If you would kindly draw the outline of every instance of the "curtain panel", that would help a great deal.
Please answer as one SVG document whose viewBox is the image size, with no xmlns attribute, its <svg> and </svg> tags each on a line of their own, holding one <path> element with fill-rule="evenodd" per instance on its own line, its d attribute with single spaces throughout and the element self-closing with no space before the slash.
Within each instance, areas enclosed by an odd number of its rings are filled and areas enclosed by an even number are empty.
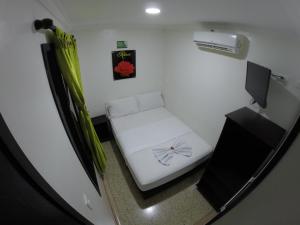
<svg viewBox="0 0 300 225">
<path fill-rule="evenodd" d="M 56 28 L 54 34 L 53 41 L 55 45 L 57 60 L 63 77 L 68 87 L 76 105 L 79 111 L 79 117 L 80 125 L 82 129 L 85 139 L 91 151 L 94 163 L 99 173 L 102 175 L 105 169 L 107 160 L 104 152 L 103 147 L 98 137 L 93 125 L 88 111 L 85 102 L 83 91 L 83 87 L 82 83 L 81 78 L 80 66 L 78 57 L 76 41 L 73 35 L 63 32 L 60 28 Z"/>
</svg>

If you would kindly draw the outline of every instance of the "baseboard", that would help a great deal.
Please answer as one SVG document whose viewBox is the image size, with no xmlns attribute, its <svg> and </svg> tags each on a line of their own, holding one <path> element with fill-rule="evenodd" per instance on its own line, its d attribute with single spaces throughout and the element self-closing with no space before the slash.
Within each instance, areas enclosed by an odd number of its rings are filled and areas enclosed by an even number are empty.
<svg viewBox="0 0 300 225">
<path fill-rule="evenodd" d="M 204 225 L 206 224 L 213 218 L 217 215 L 217 212 L 214 210 L 213 210 L 210 212 L 199 220 L 200 221 L 198 221 L 193 225 Z"/>
<path fill-rule="evenodd" d="M 115 201 L 114 200 L 110 191 L 110 189 L 108 183 L 106 181 L 105 176 L 104 174 L 103 180 L 103 184 L 107 198 L 112 211 L 113 215 L 116 225 L 122 225 L 120 221 L 118 212 Z"/>
</svg>

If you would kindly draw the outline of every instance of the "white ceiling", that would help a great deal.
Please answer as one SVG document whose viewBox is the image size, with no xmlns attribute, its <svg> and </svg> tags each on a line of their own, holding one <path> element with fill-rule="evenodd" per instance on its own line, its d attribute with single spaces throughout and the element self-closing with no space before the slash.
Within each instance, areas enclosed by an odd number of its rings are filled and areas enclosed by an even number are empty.
<svg viewBox="0 0 300 225">
<path fill-rule="evenodd" d="M 89 25 L 133 25 L 146 26 L 151 25 L 166 26 L 188 24 L 197 24 L 203 22 L 212 22 L 235 23 L 263 28 L 283 30 L 293 32 L 300 32 L 300 0 L 160 0 L 153 4 L 161 7 L 161 14 L 157 16 L 146 15 L 144 12 L 145 7 L 151 3 L 145 0 L 54 0 L 57 6 L 75 28 Z"/>
</svg>

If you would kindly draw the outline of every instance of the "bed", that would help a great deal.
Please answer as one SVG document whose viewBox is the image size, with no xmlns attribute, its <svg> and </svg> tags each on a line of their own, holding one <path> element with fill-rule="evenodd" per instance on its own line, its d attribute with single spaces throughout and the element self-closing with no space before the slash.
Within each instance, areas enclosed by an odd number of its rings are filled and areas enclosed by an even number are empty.
<svg viewBox="0 0 300 225">
<path fill-rule="evenodd" d="M 212 152 L 212 147 L 180 120 L 166 109 L 160 92 L 154 92 L 127 98 L 116 100 L 106 104 L 107 111 L 107 115 L 110 121 L 115 139 L 118 145 L 128 167 L 139 189 L 143 191 L 147 191 L 162 185 L 182 175 L 196 167 L 208 159 Z"/>
</svg>

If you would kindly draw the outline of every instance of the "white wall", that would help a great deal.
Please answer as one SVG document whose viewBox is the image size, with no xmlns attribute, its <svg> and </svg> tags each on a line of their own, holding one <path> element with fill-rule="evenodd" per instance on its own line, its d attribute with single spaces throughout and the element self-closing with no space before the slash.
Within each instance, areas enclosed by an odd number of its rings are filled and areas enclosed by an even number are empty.
<svg viewBox="0 0 300 225">
<path fill-rule="evenodd" d="M 19 145 L 33 165 L 46 180 L 71 206 L 88 219 L 95 224 L 104 225 L 114 224 L 112 215 L 104 199 L 99 196 L 82 167 L 70 143 L 60 119 L 49 86 L 43 62 L 40 46 L 40 44 L 45 42 L 45 35 L 42 33 L 36 33 L 32 31 L 32 23 L 36 18 L 53 17 L 38 1 L 30 0 L 23 1 L 9 0 L 0 0 L 0 77 L 0 110 L 7 124 Z M 86 193 L 91 202 L 93 210 L 89 210 L 83 203 L 83 193 Z M 55 18 L 55 24 L 61 24 Z"/>
<path fill-rule="evenodd" d="M 299 159 L 300 157 L 300 136 L 298 136 L 293 144 L 286 154 L 278 164 L 256 189 L 234 208 L 223 217 L 213 224 L 216 225 L 284 225 L 282 224 L 296 225 L 300 224 L 300 206 L 299 208 L 300 197 L 299 193 L 300 187 Z"/>
<path fill-rule="evenodd" d="M 274 81 L 271 82 L 268 100 L 268 108 L 264 111 L 272 120 L 287 129 L 290 125 L 299 111 L 299 102 L 295 96 L 300 97 L 300 92 L 295 86 L 295 81 L 300 81 L 300 76 L 297 61 L 299 57 L 300 45 L 297 37 L 286 37 L 275 33 L 244 28 L 228 27 L 220 27 L 225 31 L 242 33 L 249 37 L 250 45 L 248 56 L 246 60 L 242 60 L 213 53 L 199 50 L 192 41 L 193 31 L 204 29 L 206 27 L 200 26 L 196 28 L 170 28 L 165 31 L 165 48 L 166 56 L 164 62 L 164 94 L 167 104 L 167 108 L 182 119 L 211 144 L 215 145 L 217 141 L 225 120 L 224 115 L 234 110 L 249 104 L 250 97 L 245 90 L 246 66 L 247 59 L 271 68 L 273 72 L 285 75 L 288 80 L 288 84 L 284 85 Z"/>
<path fill-rule="evenodd" d="M 105 110 L 105 102 L 115 99 L 149 91 L 157 90 L 161 90 L 162 86 L 163 64 L 163 35 L 160 29 L 142 29 L 144 28 L 130 29 L 126 28 L 108 29 L 94 28 L 96 29 L 79 30 L 75 32 L 78 45 L 79 56 L 81 65 L 81 69 L 85 95 L 87 100 L 87 105 L 92 116 L 104 114 Z M 128 49 L 136 50 L 136 78 L 115 81 L 113 80 L 111 51 L 116 50 L 116 40 L 123 40 L 128 42 Z"/>
<path fill-rule="evenodd" d="M 208 24 L 217 30 L 228 32 L 236 32 L 248 36 L 250 44 L 247 59 L 238 59 L 197 49 L 192 40 L 193 31 L 208 29 L 207 23 L 197 26 L 168 28 L 164 30 L 139 28 L 90 28 L 75 31 L 78 45 L 84 89 L 89 110 L 92 116 L 103 114 L 105 110 L 104 103 L 110 100 L 149 91 L 163 89 L 168 109 L 174 113 L 183 120 L 212 145 L 216 144 L 225 120 L 225 114 L 241 107 L 249 105 L 250 95 L 245 91 L 246 67 L 246 61 L 250 60 L 270 68 L 276 73 L 285 75 L 288 81 L 284 84 L 272 79 L 268 99 L 268 107 L 264 111 L 270 119 L 287 129 L 299 111 L 299 101 L 295 96 L 300 97 L 300 90 L 295 86 L 300 85 L 297 61 L 300 47 L 297 37 L 280 34 L 271 31 L 255 29 L 250 27 L 219 24 Z M 113 81 L 112 71 L 111 51 L 116 49 L 116 40 L 123 40 L 128 41 L 128 48 L 137 50 L 137 77 L 132 79 Z"/>
</svg>

